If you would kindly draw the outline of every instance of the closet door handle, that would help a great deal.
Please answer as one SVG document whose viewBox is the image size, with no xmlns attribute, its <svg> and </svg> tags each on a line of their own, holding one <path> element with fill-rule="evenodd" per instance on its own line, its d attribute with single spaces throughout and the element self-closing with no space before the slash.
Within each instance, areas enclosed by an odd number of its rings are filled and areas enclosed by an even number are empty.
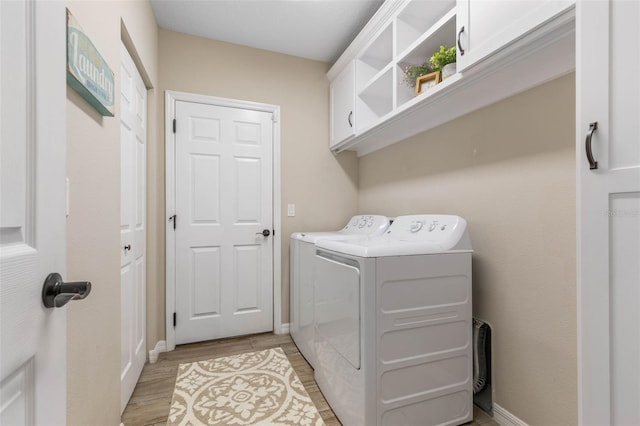
<svg viewBox="0 0 640 426">
<path fill-rule="evenodd" d="M 594 159 L 592 151 L 592 138 L 593 134 L 597 128 L 597 122 L 593 122 L 589 124 L 589 129 L 586 135 L 585 146 L 587 159 L 589 163 L 590 170 L 594 170 L 598 169 L 598 162 Z"/>
<path fill-rule="evenodd" d="M 353 127 L 352 119 L 353 115 L 353 111 L 350 111 L 350 112 L 348 116 L 348 122 L 351 128 Z"/>
<path fill-rule="evenodd" d="M 466 27 L 462 26 L 458 33 L 457 40 L 457 45 L 461 56 L 463 56 L 465 52 L 461 45 L 461 37 L 462 33 L 464 33 L 465 28 Z"/>
</svg>

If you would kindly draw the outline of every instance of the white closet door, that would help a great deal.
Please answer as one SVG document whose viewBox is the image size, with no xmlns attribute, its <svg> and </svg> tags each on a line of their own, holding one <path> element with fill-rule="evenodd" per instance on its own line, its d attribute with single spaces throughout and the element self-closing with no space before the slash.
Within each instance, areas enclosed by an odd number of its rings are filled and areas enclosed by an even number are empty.
<svg viewBox="0 0 640 426">
<path fill-rule="evenodd" d="M 577 179 L 578 201 L 578 339 L 579 425 L 636 425 L 640 423 L 640 235 L 640 2 L 620 0 L 608 1 L 577 1 Z M 591 145 L 592 161 L 587 160 L 588 145 Z"/>
<path fill-rule="evenodd" d="M 121 214 L 121 378 L 121 413 L 125 409 L 141 373 L 146 359 L 146 188 L 147 91 L 142 79 L 125 46 L 121 45 Z"/>
</svg>

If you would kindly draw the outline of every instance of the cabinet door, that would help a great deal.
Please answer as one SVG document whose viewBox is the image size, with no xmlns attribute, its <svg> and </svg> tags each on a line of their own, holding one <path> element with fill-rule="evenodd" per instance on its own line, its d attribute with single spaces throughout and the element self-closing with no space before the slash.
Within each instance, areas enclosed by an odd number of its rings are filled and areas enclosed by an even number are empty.
<svg viewBox="0 0 640 426">
<path fill-rule="evenodd" d="M 494 53 L 553 18 L 572 6 L 575 0 L 520 0 L 516 1 L 494 0 L 457 0 L 457 43 L 458 47 L 457 70 L 461 71 Z"/>
<path fill-rule="evenodd" d="M 640 2 L 623 0 L 579 1 L 576 7 L 576 122 L 577 187 L 578 385 L 578 425 L 640 425 L 640 311 L 637 306 L 640 299 L 640 60 Z"/>
<path fill-rule="evenodd" d="M 330 99 L 331 121 L 330 146 L 332 148 L 344 141 L 354 136 L 355 117 L 355 113 L 354 109 L 355 105 L 355 69 L 353 60 L 338 76 L 330 85 Z"/>
</svg>

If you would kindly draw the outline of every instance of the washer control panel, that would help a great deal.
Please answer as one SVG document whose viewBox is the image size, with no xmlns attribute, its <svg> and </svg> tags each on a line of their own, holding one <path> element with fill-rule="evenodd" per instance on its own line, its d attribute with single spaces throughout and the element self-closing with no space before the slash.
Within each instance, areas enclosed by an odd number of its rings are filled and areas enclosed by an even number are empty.
<svg viewBox="0 0 640 426">
<path fill-rule="evenodd" d="M 376 215 L 361 215 L 357 216 L 353 216 L 346 226 L 344 227 L 342 231 L 350 234 L 360 234 L 365 235 L 380 234 L 386 230 L 389 226 L 390 222 L 386 216 Z"/>
</svg>

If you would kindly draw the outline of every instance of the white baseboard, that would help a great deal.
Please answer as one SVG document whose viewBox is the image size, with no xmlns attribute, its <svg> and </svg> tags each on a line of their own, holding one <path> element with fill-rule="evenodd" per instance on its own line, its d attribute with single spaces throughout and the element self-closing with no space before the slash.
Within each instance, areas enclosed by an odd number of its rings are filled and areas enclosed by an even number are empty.
<svg viewBox="0 0 640 426">
<path fill-rule="evenodd" d="M 153 364 L 153 363 L 157 362 L 160 353 L 167 351 L 166 341 L 162 340 L 157 342 L 155 348 L 149 351 L 149 363 Z M 290 323 L 282 323 L 279 329 L 274 329 L 274 334 L 289 334 L 290 330 Z"/>
<path fill-rule="evenodd" d="M 157 362 L 160 353 L 165 352 L 167 351 L 167 347 L 166 342 L 167 341 L 161 340 L 156 343 L 156 344 L 155 348 L 149 351 L 149 363 L 153 364 L 153 363 Z"/>
<path fill-rule="evenodd" d="M 290 323 L 285 323 L 281 324 L 279 329 L 274 329 L 274 334 L 289 334 L 290 332 Z"/>
<path fill-rule="evenodd" d="M 495 403 L 493 405 L 493 420 L 502 426 L 528 426 L 528 424 L 517 417 L 502 407 Z"/>
</svg>

